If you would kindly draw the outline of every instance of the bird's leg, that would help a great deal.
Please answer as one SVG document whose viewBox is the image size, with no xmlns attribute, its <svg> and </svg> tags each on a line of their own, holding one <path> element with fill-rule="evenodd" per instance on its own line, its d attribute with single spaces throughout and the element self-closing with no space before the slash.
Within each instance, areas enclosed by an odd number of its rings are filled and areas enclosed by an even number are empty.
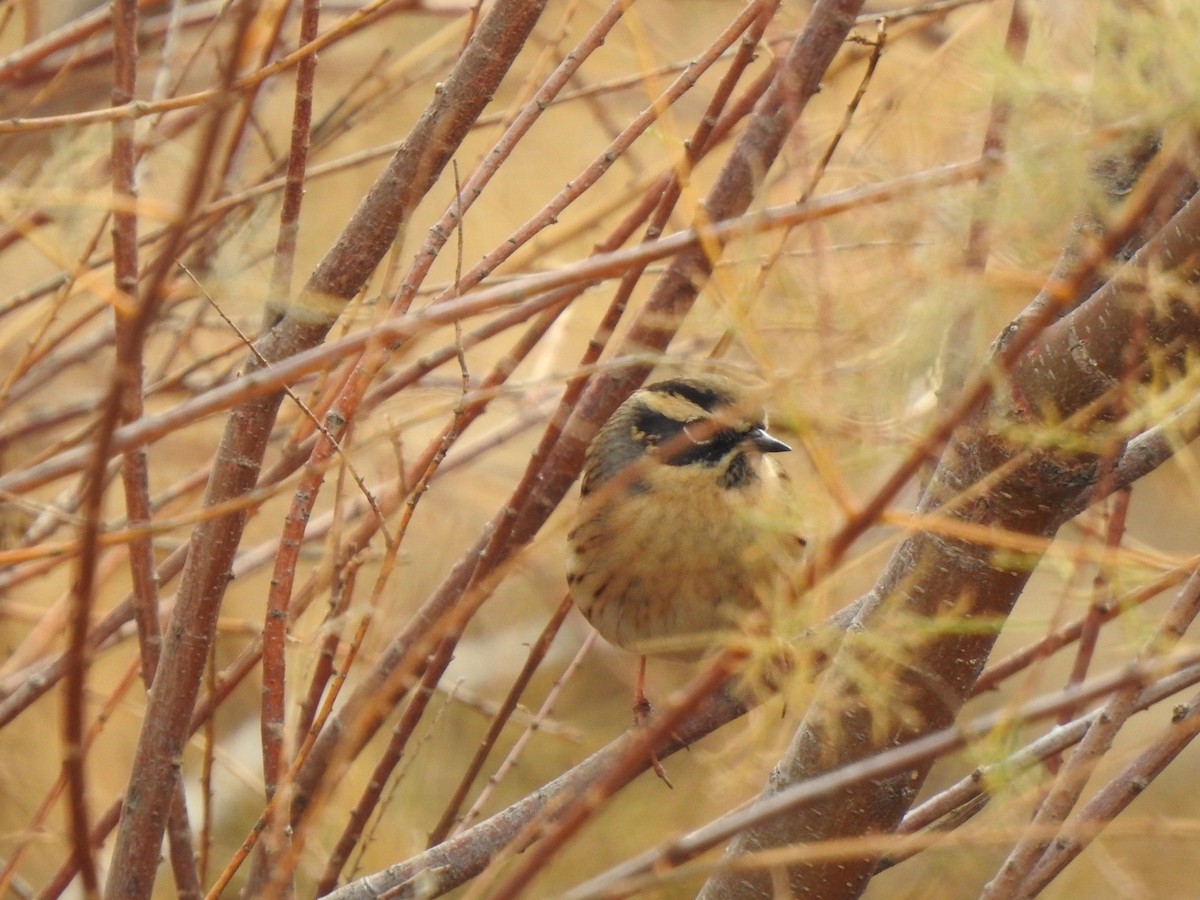
<svg viewBox="0 0 1200 900">
<path fill-rule="evenodd" d="M 638 675 L 636 680 L 633 710 L 635 726 L 640 727 L 645 725 L 649 720 L 653 712 L 653 708 L 646 696 L 645 692 L 646 656 L 642 655 L 639 659 Z M 667 776 L 656 751 L 652 748 L 650 752 L 650 762 L 654 772 L 668 787 L 673 789 L 673 785 Z"/>
<path fill-rule="evenodd" d="M 639 659 L 638 671 L 635 686 L 633 711 L 635 724 L 639 726 L 645 725 L 653 711 L 653 709 L 645 693 L 645 682 L 647 657 L 643 654 Z"/>
</svg>

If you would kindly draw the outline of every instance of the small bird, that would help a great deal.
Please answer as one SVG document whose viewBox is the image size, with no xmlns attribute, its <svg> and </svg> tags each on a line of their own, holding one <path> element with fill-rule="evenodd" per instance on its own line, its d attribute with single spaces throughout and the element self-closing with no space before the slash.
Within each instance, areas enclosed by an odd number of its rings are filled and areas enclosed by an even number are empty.
<svg viewBox="0 0 1200 900">
<path fill-rule="evenodd" d="M 765 411 L 747 402 L 745 388 L 728 378 L 707 374 L 663 380 L 632 393 L 597 433 L 586 454 L 578 512 L 568 536 L 567 580 L 574 603 L 599 633 L 611 643 L 642 656 L 634 708 L 649 712 L 642 688 L 646 654 L 694 660 L 739 633 L 747 614 L 769 606 L 805 542 L 795 534 L 794 498 L 774 455 L 791 448 L 767 432 Z"/>
</svg>

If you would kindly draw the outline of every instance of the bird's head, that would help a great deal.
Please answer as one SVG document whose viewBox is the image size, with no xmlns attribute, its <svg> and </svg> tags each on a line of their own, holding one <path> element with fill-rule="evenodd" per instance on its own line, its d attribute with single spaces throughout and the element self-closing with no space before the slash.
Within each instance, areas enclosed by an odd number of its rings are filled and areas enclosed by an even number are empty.
<svg viewBox="0 0 1200 900">
<path fill-rule="evenodd" d="M 767 432 L 764 409 L 747 401 L 744 388 L 731 380 L 713 375 L 679 377 L 655 383 L 632 394 L 598 433 L 588 452 L 582 488 L 584 496 L 626 469 L 630 479 L 629 490 L 647 490 L 650 483 L 665 479 L 682 485 L 712 485 L 723 490 L 739 491 L 749 488 L 760 479 L 767 464 L 764 454 L 788 451 L 790 447 Z"/>
</svg>

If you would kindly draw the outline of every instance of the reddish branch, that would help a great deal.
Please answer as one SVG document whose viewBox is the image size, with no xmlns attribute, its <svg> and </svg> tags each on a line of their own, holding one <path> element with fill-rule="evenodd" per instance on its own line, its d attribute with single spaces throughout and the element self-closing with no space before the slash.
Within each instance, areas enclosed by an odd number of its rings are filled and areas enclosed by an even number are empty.
<svg viewBox="0 0 1200 900">
<path fill-rule="evenodd" d="M 1026 319 L 1014 341 L 1002 347 L 1000 363 L 1010 363 L 1009 388 L 976 413 L 955 434 L 919 506 L 919 514 L 939 513 L 961 521 L 1042 537 L 1051 537 L 1094 483 L 1101 451 L 1116 435 L 1110 428 L 1124 392 L 1120 389 L 1132 349 L 1145 379 L 1200 347 L 1200 318 L 1184 293 L 1158 293 L 1146 273 L 1168 271 L 1183 284 L 1194 284 L 1200 271 L 1200 198 L 1194 197 L 1126 266 L 1074 312 L 1049 325 L 1053 310 L 1040 310 L 1041 330 Z M 1032 555 L 1019 566 L 998 566 L 991 545 L 916 533 L 900 544 L 856 623 L 867 632 L 898 616 L 928 621 L 989 623 L 989 628 L 946 628 L 921 647 L 920 661 L 881 660 L 851 633 L 822 684 L 822 689 L 772 782 L 769 794 L 949 725 L 975 683 L 1002 623 L 1024 587 L 1037 560 Z M 883 781 L 850 789 L 793 817 L 779 819 L 744 832 L 731 846 L 729 854 L 893 830 L 928 771 L 928 763 Z M 876 867 L 876 856 L 789 866 L 781 875 L 796 894 L 833 898 L 858 896 Z M 706 885 L 705 898 L 748 897 L 771 889 L 772 872 L 758 871 L 720 874 Z M 1077 437 L 1068 442 L 1026 445 L 1013 433 L 1042 434 L 1064 422 Z M 872 689 L 860 683 L 864 667 L 889 674 Z M 894 703 L 913 711 L 913 718 L 880 716 Z M 885 696 L 880 687 L 890 682 L 904 695 Z M 1144 334 L 1147 342 L 1130 348 L 1129 335 Z"/>
<path fill-rule="evenodd" d="M 1077 803 L 1082 792 L 1098 763 L 1111 747 L 1117 734 L 1137 708 L 1137 699 L 1142 685 L 1135 684 L 1122 689 L 1109 699 L 1100 715 L 1092 723 L 1077 748 L 1060 770 L 1047 796 L 1043 799 L 1026 835 L 1014 847 L 994 878 L 980 895 L 983 900 L 1031 896 L 1025 884 L 1035 866 L 1058 869 L 1055 860 L 1060 851 L 1049 838 L 1064 822 Z M 1137 663 L 1151 666 L 1165 653 L 1173 649 L 1200 612 L 1200 570 L 1196 570 L 1139 654 Z"/>
<path fill-rule="evenodd" d="M 705 214 L 723 223 L 712 228 L 702 217 L 695 233 L 628 251 L 613 252 L 649 216 L 651 234 L 661 227 L 673 205 L 677 184 L 663 180 L 615 233 L 609 256 L 523 282 L 519 286 L 486 289 L 461 300 L 441 295 L 437 310 L 383 323 L 371 333 L 317 348 L 352 287 L 357 290 L 449 154 L 454 134 L 479 117 L 450 121 L 463 107 L 487 101 L 472 90 L 480 84 L 479 70 L 470 71 L 469 84 L 450 80 L 297 302 L 289 304 L 285 290 L 273 291 L 267 319 L 276 326 L 258 344 L 265 357 L 251 363 L 238 385 L 207 394 L 200 402 L 171 412 L 172 419 L 140 419 L 140 411 L 129 412 L 129 401 L 140 401 L 141 383 L 119 397 L 127 406 L 98 417 L 97 441 L 50 461 L 51 464 L 0 478 L 0 484 L 25 490 L 68 472 L 84 472 L 91 485 L 84 505 L 84 539 L 78 543 L 81 570 L 74 594 L 71 651 L 0 705 L 0 722 L 7 721 L 66 672 L 70 762 L 79 762 L 86 656 L 118 627 L 128 619 L 129 602 L 89 630 L 90 581 L 101 521 L 96 501 L 118 452 L 134 462 L 145 443 L 195 418 L 201 409 L 236 409 L 206 503 L 222 514 L 197 530 L 169 640 L 174 653 L 168 699 L 156 686 L 133 778 L 117 868 L 138 857 L 153 867 L 158 851 L 152 832 L 157 826 L 141 808 L 147 798 L 164 796 L 148 772 L 164 771 L 171 780 L 186 729 L 166 720 L 190 713 L 192 729 L 222 694 L 197 705 L 186 680 L 196 674 L 209 646 L 226 573 L 231 572 L 243 518 L 261 502 L 250 487 L 264 480 L 258 469 L 283 386 L 350 349 L 377 351 L 376 361 L 386 358 L 387 347 L 462 316 L 507 307 L 502 314 L 463 338 L 468 347 L 536 314 L 535 321 L 485 381 L 485 387 L 502 386 L 511 368 L 541 337 L 587 280 L 625 273 L 605 321 L 606 332 L 623 317 L 625 300 L 649 260 L 682 250 L 649 304 L 653 319 L 635 325 L 635 337 L 617 356 L 662 350 L 689 309 L 725 240 L 756 227 L 774 227 L 769 213 L 758 226 L 740 220 L 793 119 L 794 100 L 816 85 L 785 73 L 775 81 L 708 200 Z M 928 457 L 949 446 L 920 511 L 977 526 L 976 534 L 994 526 L 1032 535 L 1051 536 L 1060 523 L 1095 498 L 1163 461 L 1177 445 L 1147 431 L 1126 449 L 1109 477 L 1098 478 L 1125 435 L 1109 427 L 1125 410 L 1127 374 L 1170 371 L 1197 340 L 1193 311 L 1178 296 L 1148 312 L 1136 266 L 1056 325 L 1053 323 L 1087 293 L 1080 287 L 1096 276 L 1119 242 L 1104 238 L 1071 264 L 999 346 L 995 371 L 1004 372 L 1012 382 L 998 389 L 995 372 L 969 386 L 964 399 L 945 417 L 854 519 L 830 543 L 808 576 L 817 580 L 834 566 Z M 579 405 L 578 415 L 566 423 L 564 414 L 546 431 L 533 465 L 476 549 L 485 555 L 482 564 L 472 555 L 446 581 L 388 651 L 392 658 L 372 674 L 388 702 L 369 712 L 376 722 L 352 715 L 363 708 L 349 705 L 344 719 L 333 719 L 321 741 L 334 756 L 319 758 L 304 775 L 317 785 L 346 760 L 390 709 L 390 702 L 418 682 L 431 691 L 466 619 L 478 607 L 506 564 L 545 522 L 545 516 L 564 497 L 592 429 L 644 373 L 645 356 L 634 356 L 634 365 L 594 380 L 582 404 L 576 403 L 586 384 L 581 377 L 570 384 L 563 407 Z M 688 706 L 666 706 L 653 731 L 628 738 L 496 818 L 433 848 L 425 856 L 345 889 L 349 893 L 407 886 L 415 877 L 422 889 L 461 885 L 505 848 L 525 847 L 539 837 L 502 891 L 516 894 L 610 794 L 641 770 L 648 742 L 670 728 L 690 739 L 742 712 L 719 698 L 704 707 L 703 716 L 674 725 Z M 917 735 L 900 724 L 874 745 L 844 747 L 872 733 L 886 699 L 864 697 L 852 674 L 853 655 L 871 655 L 852 640 L 830 676 L 836 698 L 861 701 L 848 717 L 849 732 L 833 736 L 823 715 L 841 716 L 842 705 L 817 706 L 797 741 L 797 752 L 787 763 L 797 777 L 809 779 L 788 790 L 790 797 L 826 784 L 818 804 L 794 819 L 812 829 L 800 835 L 804 840 L 890 825 L 906 804 L 903 794 L 919 782 L 933 753 L 897 764 L 894 754 L 915 749 Z M 1028 577 L 1025 569 L 997 572 L 996 547 L 961 537 L 965 530 L 942 529 L 904 542 L 882 583 L 856 610 L 867 625 L 895 610 L 932 620 L 945 611 L 949 623 L 965 609 L 995 626 Z M 949 720 L 990 648 L 991 634 L 941 634 L 924 649 L 922 665 L 901 663 L 896 680 L 920 696 L 922 728 Z M 839 878 L 851 893 L 864 885 L 874 859 L 798 865 L 780 876 L 817 893 Z M 111 811 L 87 834 L 82 767 L 76 767 L 70 783 L 76 859 L 86 889 L 92 889 L 90 854 L 116 815 Z M 360 373 L 352 403 L 336 411 L 360 416 L 373 399 L 410 383 L 456 351 L 448 347 L 406 368 L 370 394 L 364 393 L 377 371 L 368 365 Z M 1161 241 L 1136 264 L 1169 269 L 1178 282 L 1192 281 L 1194 264 L 1178 253 L 1193 251 L 1195 222 L 1178 219 L 1174 247 Z M 156 237 L 165 249 L 151 268 L 144 297 L 153 308 L 174 255 L 169 251 L 196 234 L 196 208 Z M 1164 739 L 1171 749 L 1148 754 L 1129 769 L 1131 780 L 1157 771 L 1195 733 L 1194 713 Z M 113 254 L 119 281 L 135 287 L 137 233 L 117 220 Z M 141 631 L 147 674 L 154 674 L 154 586 L 148 570 L 135 574 L 135 594 L 153 620 Z M 851 788 L 844 772 L 869 769 L 861 752 L 903 774 L 882 786 L 900 796 L 880 801 L 879 784 Z M 1026 446 L 1013 432 L 1049 434 L 1043 426 L 1067 421 L 1077 437 L 1095 439 L 1095 446 Z M 127 504 L 131 523 L 150 520 L 143 472 L 127 471 Z M 574 182 L 520 233 L 522 240 L 545 226 L 591 182 Z M 1129 795 L 1129 784 L 1114 783 L 1082 816 L 1112 816 Z M 718 896 L 755 892 L 763 881 L 754 875 L 721 876 L 708 890 Z M 469 204 L 459 199 L 436 227 L 428 245 L 431 258 Z M 418 694 L 409 703 L 393 750 L 400 755 L 426 699 Z M 1058 855 L 1046 854 L 1031 879 L 1051 877 L 1079 847 L 1063 845 Z M 337 451 L 332 441 L 310 457 L 310 484 L 319 486 L 324 467 Z M 755 818 L 735 851 L 764 836 L 774 841 L 776 823 Z M 283 638 L 292 583 L 279 582 L 275 638 Z M 826 759 L 817 759 L 815 747 L 834 745 L 845 765 L 831 782 Z M 786 61 L 820 77 L 821 55 L 810 52 Z M 425 272 L 419 264 L 400 292 L 401 307 L 414 297 Z M 614 147 L 626 146 L 653 119 L 640 117 L 617 137 Z M 378 523 L 363 521 L 342 547 L 375 538 Z M 820 28 L 831 10 L 845 13 L 848 4 L 819 3 L 809 29 Z M 264 716 L 265 727 L 279 722 L 283 698 L 282 668 L 276 673 L 275 713 Z M 506 246 L 470 273 L 478 281 L 512 252 Z M 773 4 L 760 3 L 743 16 L 763 27 L 773 13 Z M 308 510 L 301 510 L 284 538 L 308 539 L 303 522 Z M 125 150 L 114 141 L 115 185 L 133 184 L 119 169 Z M 941 182 L 976 176 L 990 170 L 986 160 Z M 1132 203 L 1129 223 L 1143 226 L 1155 220 Z M 275 555 L 284 569 L 298 558 L 290 546 Z M 597 179 L 613 162 L 601 157 L 587 175 Z M 345 858 L 340 853 L 324 877 L 332 885 Z M 282 459 L 270 477 L 295 470 L 295 459 Z M 122 358 L 131 368 L 140 365 L 140 344 Z M 594 363 L 604 342 L 597 336 L 584 364 Z M 358 271 L 342 281 L 348 256 L 357 260 Z M 134 553 L 150 547 L 147 535 L 135 535 Z M 571 794 L 591 788 L 588 802 L 572 804 Z M 481 166 L 479 185 L 504 155 Z M 703 146 L 707 116 L 689 151 Z M 740 121 L 733 113 L 718 123 L 717 132 Z M 748 56 L 757 32 L 746 38 L 739 56 Z M 363 794 L 364 816 L 379 795 Z M 320 436 L 298 445 L 308 452 L 321 440 Z M 739 73 L 730 73 L 721 89 L 732 88 Z M 315 707 L 322 691 L 315 680 L 311 704 Z M 358 841 L 358 832 L 348 828 L 345 844 Z M 837 40 L 824 43 L 817 50 L 836 51 Z M 118 887 L 149 887 L 149 879 Z M 1197 430 L 1194 410 L 1185 429 Z M 1161 360 L 1151 348 L 1168 347 Z M 529 301 L 530 291 L 551 291 Z M 812 216 L 817 205 L 793 218 Z M 104 536 L 128 542 L 130 535 Z"/>
<path fill-rule="evenodd" d="M 86 897 L 98 897 L 99 881 L 91 845 L 84 744 L 86 710 L 84 696 L 90 658 L 87 641 L 95 589 L 109 442 L 117 424 L 136 418 L 141 411 L 141 340 L 152 318 L 138 312 L 135 302 L 137 281 L 136 220 L 132 207 L 134 188 L 132 131 L 128 127 L 114 130 L 112 139 L 114 212 L 114 273 L 118 293 L 117 304 L 117 363 L 94 460 L 85 475 L 82 509 L 84 516 L 77 567 L 72 590 L 64 697 L 64 760 L 73 857 Z M 127 0 L 113 4 L 114 31 L 120 52 L 115 56 L 113 104 L 131 99 L 135 87 L 137 54 L 136 41 L 137 7 Z M 132 513 L 146 515 L 146 482 L 145 459 L 135 453 L 126 457 L 123 469 L 127 503 Z M 147 582 L 136 575 L 144 570 L 148 540 L 131 547 L 131 567 L 140 588 Z"/>
<path fill-rule="evenodd" d="M 547 430 L 520 484 L 482 537 L 394 639 L 318 741 L 300 776 L 293 812 L 293 827 L 308 813 L 309 800 L 327 776 L 335 755 L 342 759 L 351 758 L 367 738 L 375 732 L 392 706 L 408 691 L 430 652 L 452 641 L 489 594 L 478 589 L 520 545 L 510 542 L 512 512 L 526 507 L 531 488 L 544 479 L 543 461 L 548 460 L 560 434 L 557 423 L 576 398 L 583 382 L 577 379 L 565 392 L 559 412 Z M 610 166 L 609 156 L 621 150 L 660 114 L 656 103 L 632 123 L 592 165 L 518 231 L 462 278 L 464 284 L 474 284 L 536 232 L 554 220 L 554 216 Z M 742 14 L 688 70 L 698 72 L 714 62 L 722 49 L 758 20 L 763 28 L 769 4 Z M 534 324 L 540 332 L 527 336 L 522 356 L 579 289 L 554 294 L 560 300 Z M 626 241 L 639 220 L 629 216 L 597 250 L 615 249 Z M 604 319 L 604 327 L 614 328 L 624 308 L 627 292 L 619 289 Z M 659 193 L 661 207 L 656 216 L 666 217 L 678 195 L 665 180 Z M 500 385 L 514 368 L 516 359 L 504 361 L 485 381 L 485 387 Z M 686 74 L 661 97 L 663 102 L 676 99 L 694 80 Z M 626 265 L 623 286 L 632 289 L 643 266 Z M 579 365 L 586 368 L 594 362 L 602 346 L 589 346 Z M 733 85 L 727 84 L 709 109 L 717 115 Z M 698 153 L 705 144 L 712 125 L 705 123 L 696 134 Z M 743 47 L 733 79 L 745 69 L 751 48 Z M 657 218 L 651 220 L 651 229 L 662 228 Z M 561 484 L 564 492 L 573 475 Z M 580 52 L 592 47 L 586 40 Z"/>
<path fill-rule="evenodd" d="M 285 298 L 290 292 L 300 213 L 303 198 L 312 111 L 316 56 L 308 56 L 297 67 L 297 80 L 293 109 L 291 142 L 287 167 L 287 177 L 280 216 L 280 226 L 274 257 L 274 266 L 270 288 L 272 298 Z M 284 688 L 286 683 L 283 656 L 287 620 L 286 610 L 268 601 L 268 614 L 264 620 L 263 683 L 263 709 L 260 727 L 262 736 L 264 781 L 268 801 L 273 794 L 284 767 L 283 750 Z M 320 6 L 313 0 L 305 0 L 301 21 L 301 41 L 306 43 L 316 37 L 319 22 Z"/>
<path fill-rule="evenodd" d="M 749 207 L 763 179 L 808 100 L 817 92 L 820 80 L 853 24 L 860 2 L 824 2 L 816 5 L 807 25 L 779 69 L 772 84 L 759 103 L 703 205 L 707 222 L 739 217 Z M 472 583 L 486 580 L 487 574 L 533 537 L 574 479 L 591 433 L 646 374 L 647 366 L 636 363 L 594 381 L 559 440 L 544 454 L 535 455 L 537 478 L 524 478 L 492 533 L 479 541 L 479 569 L 465 561 L 439 588 L 437 595 L 455 599 Z M 706 279 L 723 243 L 720 228 L 706 232 L 707 240 L 678 254 L 656 287 L 618 355 L 657 353 L 665 349 Z M 601 778 L 605 796 L 633 776 L 630 770 L 624 780 Z M 578 827 L 571 818 L 560 827 Z M 344 731 L 328 738 L 349 738 Z"/>
<path fill-rule="evenodd" d="M 337 315 L 338 305 L 362 289 L 415 206 L 426 193 L 498 85 L 540 15 L 543 3 L 532 0 L 503 0 L 492 7 L 446 82 L 315 272 L 297 303 L 275 314 L 276 325 L 259 340 L 246 370 L 253 371 L 321 342 Z M 246 520 L 245 510 L 202 522 L 193 532 L 176 606 L 164 644 L 159 676 L 151 694 L 134 758 L 107 891 L 114 896 L 147 896 L 152 888 L 166 809 L 178 777 L 178 767 L 232 564 Z M 240 406 L 230 416 L 204 502 L 208 507 L 246 495 L 255 485 L 282 395 L 279 391 Z"/>
</svg>

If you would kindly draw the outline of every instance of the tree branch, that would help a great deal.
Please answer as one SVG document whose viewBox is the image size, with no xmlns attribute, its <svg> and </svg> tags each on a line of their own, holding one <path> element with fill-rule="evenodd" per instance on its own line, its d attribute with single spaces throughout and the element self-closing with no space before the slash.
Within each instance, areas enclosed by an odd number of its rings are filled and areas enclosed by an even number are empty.
<svg viewBox="0 0 1200 900">
<path fill-rule="evenodd" d="M 1200 199 L 1194 196 L 1133 259 L 1081 306 L 1035 335 L 1011 367 L 1009 387 L 955 433 L 918 508 L 919 513 L 1046 538 L 1053 536 L 1094 480 L 1102 447 L 1116 439 L 1115 404 L 1132 355 L 1144 380 L 1163 372 L 1160 348 L 1170 348 L 1170 362 L 1200 346 L 1200 322 L 1192 296 L 1200 250 Z M 1003 623 L 1037 563 L 1036 551 L 1017 562 L 1002 563 L 991 545 L 918 532 L 899 544 L 831 668 L 789 751 L 772 774 L 768 795 L 951 724 L 972 687 Z M 929 772 L 927 763 L 886 779 L 861 784 L 795 815 L 746 830 L 727 849 L 730 857 L 763 849 L 892 830 Z M 857 897 L 876 868 L 877 856 L 792 865 L 780 874 L 797 896 Z M 772 873 L 731 871 L 713 877 L 701 895 L 707 899 L 772 895 Z M 903 621 L 943 623 L 927 640 L 886 660 L 880 657 L 871 633 Z M 1145 344 L 1129 344 L 1137 322 L 1149 337 Z M 863 671 L 873 672 L 879 680 L 864 684 Z"/>
</svg>

